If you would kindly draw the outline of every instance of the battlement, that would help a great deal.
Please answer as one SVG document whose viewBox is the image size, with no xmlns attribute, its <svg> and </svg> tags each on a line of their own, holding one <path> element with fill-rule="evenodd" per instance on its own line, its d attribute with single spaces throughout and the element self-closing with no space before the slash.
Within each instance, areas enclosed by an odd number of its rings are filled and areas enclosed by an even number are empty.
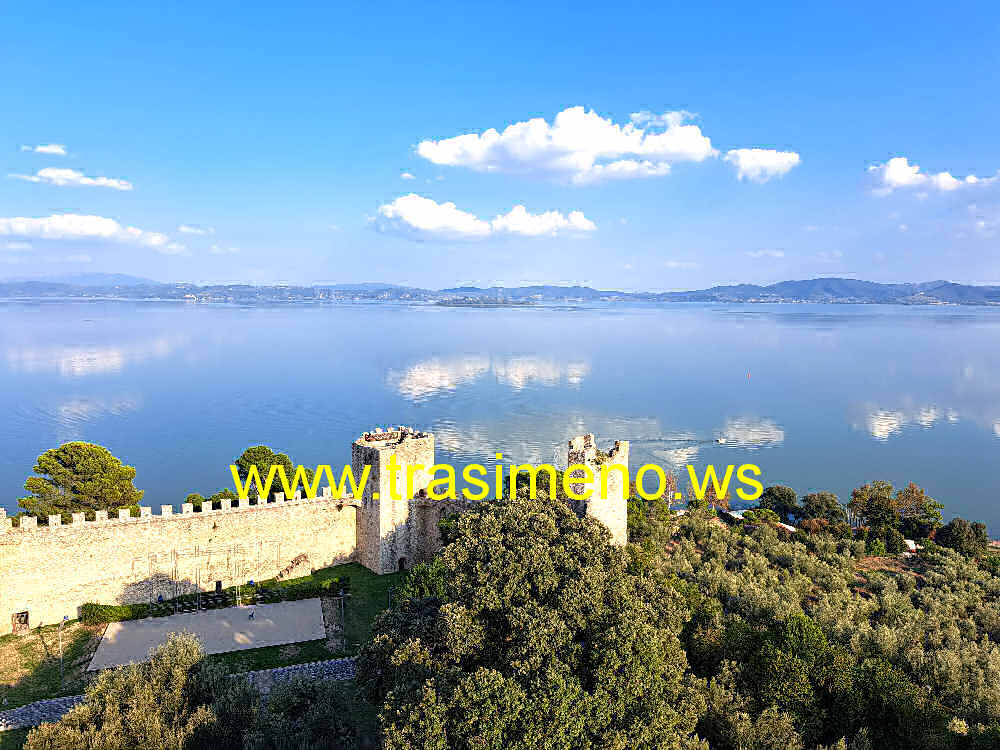
<svg viewBox="0 0 1000 750">
<path fill-rule="evenodd" d="M 370 432 L 365 432 L 355 441 L 356 445 L 379 447 L 390 447 L 401 444 L 405 441 L 411 439 L 429 438 L 431 434 L 403 425 L 385 430 L 378 428 Z"/>
<path fill-rule="evenodd" d="M 617 464 L 628 465 L 629 441 L 615 441 L 614 445 L 611 450 L 605 453 L 599 450 L 593 434 L 589 433 L 570 439 L 568 446 L 568 465 L 579 464 L 600 466 Z"/>
<path fill-rule="evenodd" d="M 36 516 L 22 516 L 17 527 L 12 526 L 13 519 L 8 517 L 5 509 L 0 508 L 0 533 L 17 533 L 69 531 L 86 529 L 108 525 L 132 525 L 229 514 L 263 512 L 292 504 L 299 505 L 327 504 L 333 506 L 343 506 L 360 507 L 360 501 L 349 496 L 334 498 L 331 486 L 326 486 L 313 500 L 303 497 L 302 490 L 297 490 L 293 498 L 285 498 L 283 493 L 276 493 L 273 499 L 265 503 L 251 504 L 249 500 L 238 500 L 222 499 L 220 508 L 214 508 L 206 500 L 200 511 L 196 511 L 192 503 L 183 503 L 179 513 L 170 505 L 159 505 L 159 514 L 153 514 L 152 507 L 140 506 L 138 516 L 132 516 L 129 509 L 120 509 L 114 512 L 96 510 L 94 519 L 88 520 L 84 513 L 73 513 L 71 523 L 63 524 L 61 515 L 48 515 L 48 525 L 40 525 Z"/>
</svg>

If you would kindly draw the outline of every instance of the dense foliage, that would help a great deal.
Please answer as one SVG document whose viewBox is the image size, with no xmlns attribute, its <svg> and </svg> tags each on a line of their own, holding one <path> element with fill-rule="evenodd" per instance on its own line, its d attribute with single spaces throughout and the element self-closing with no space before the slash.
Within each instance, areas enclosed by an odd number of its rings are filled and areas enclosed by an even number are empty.
<svg viewBox="0 0 1000 750">
<path fill-rule="evenodd" d="M 650 570 L 687 593 L 691 615 L 681 635 L 692 672 L 706 680 L 707 709 L 698 722 L 698 733 L 715 748 L 775 747 L 780 748 L 832 746 L 842 740 L 851 747 L 918 748 L 983 748 L 1000 746 L 1000 581 L 975 561 L 929 543 L 922 557 L 866 559 L 864 542 L 825 533 L 788 535 L 768 526 L 728 528 L 706 510 L 694 510 L 679 518 L 669 513 L 653 513 L 653 534 L 637 539 L 631 550 L 641 569 Z"/>
<path fill-rule="evenodd" d="M 375 705 L 381 706 L 385 748 L 667 748 L 696 747 L 694 725 L 703 708 L 701 692 L 689 672 L 678 637 L 688 609 L 679 591 L 627 571 L 625 555 L 610 545 L 608 531 L 593 519 L 580 519 L 563 503 L 546 499 L 530 501 L 514 498 L 495 503 L 458 518 L 452 540 L 432 565 L 419 567 L 406 599 L 380 617 L 359 659 L 359 687 Z"/>
<path fill-rule="evenodd" d="M 42 725 L 29 733 L 24 750 L 144 750 L 150 748 L 174 750 L 238 747 L 256 712 L 258 697 L 246 681 L 233 678 L 204 663 L 201 647 L 193 636 L 177 634 L 153 652 L 150 662 L 103 671 L 87 690 L 85 701 L 73 709 L 58 723 Z"/>
<path fill-rule="evenodd" d="M 26 512 L 43 520 L 49 515 L 61 514 L 64 522 L 68 522 L 73 512 L 84 512 L 93 520 L 94 511 L 136 507 L 144 494 L 133 485 L 136 472 L 134 467 L 124 465 L 104 447 L 86 442 L 70 442 L 40 454 L 34 468 L 35 475 L 25 481 L 24 488 L 31 494 L 20 499 L 19 504 Z"/>
</svg>

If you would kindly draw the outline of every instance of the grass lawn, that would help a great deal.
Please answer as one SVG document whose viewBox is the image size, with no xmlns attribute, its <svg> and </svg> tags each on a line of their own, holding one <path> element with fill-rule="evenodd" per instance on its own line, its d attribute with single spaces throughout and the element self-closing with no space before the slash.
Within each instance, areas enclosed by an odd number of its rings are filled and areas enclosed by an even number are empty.
<svg viewBox="0 0 1000 750">
<path fill-rule="evenodd" d="M 224 664 L 228 672 L 245 672 L 337 658 L 348 655 L 343 652 L 334 652 L 327 647 L 325 638 L 320 640 L 310 641 L 207 655 L 205 661 Z"/>
<path fill-rule="evenodd" d="M 0 636 L 0 709 L 11 708 L 45 698 L 83 693 L 87 668 L 105 625 L 86 626 L 72 620 L 63 627 L 65 681 L 60 685 L 57 624 L 33 629 L 27 636 Z M 400 573 L 377 576 L 359 564 L 351 563 L 318 570 L 308 576 L 277 582 L 273 586 L 288 589 L 312 586 L 336 578 L 350 577 L 350 594 L 345 607 L 345 648 L 340 652 L 331 651 L 325 639 L 208 656 L 209 660 L 218 660 L 233 672 L 264 669 L 329 659 L 354 654 L 368 638 L 375 617 L 388 606 L 389 590 L 400 581 Z"/>
<path fill-rule="evenodd" d="M 25 741 L 29 730 L 12 730 L 4 732 L 0 732 L 0 750 L 21 750 Z"/>
<path fill-rule="evenodd" d="M 12 708 L 44 698 L 83 693 L 87 667 L 105 626 L 87 626 L 71 620 L 62 627 L 65 680 L 60 685 L 60 671 L 58 625 L 51 625 L 33 629 L 26 635 L 7 635 L 0 637 L 0 710 Z"/>
<path fill-rule="evenodd" d="M 279 588 L 294 589 L 298 587 L 308 587 L 337 578 L 350 577 L 350 596 L 347 601 L 346 608 L 345 634 L 348 653 L 355 653 L 368 638 L 374 618 L 388 606 L 389 589 L 399 583 L 401 574 L 395 573 L 379 576 L 373 573 L 359 563 L 349 563 L 321 569 L 307 576 L 278 582 L 273 585 Z"/>
</svg>

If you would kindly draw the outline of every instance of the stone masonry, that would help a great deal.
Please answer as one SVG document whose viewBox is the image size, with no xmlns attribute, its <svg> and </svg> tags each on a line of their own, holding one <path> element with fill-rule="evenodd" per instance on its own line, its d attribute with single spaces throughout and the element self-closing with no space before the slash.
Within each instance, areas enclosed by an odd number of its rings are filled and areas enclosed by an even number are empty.
<svg viewBox="0 0 1000 750">
<path fill-rule="evenodd" d="M 435 458 L 434 435 L 404 427 L 365 433 L 352 444 L 352 468 L 358 481 L 364 466 L 370 466 L 370 477 L 360 497 L 334 498 L 329 487 L 314 499 L 285 498 L 279 492 L 269 502 L 252 505 L 247 501 L 223 501 L 221 509 L 196 511 L 187 503 L 178 514 L 167 504 L 154 516 L 151 508 L 141 507 L 139 517 L 98 511 L 96 519 L 88 522 L 81 513 L 65 526 L 57 514 L 40 526 L 33 517 L 24 517 L 17 528 L 0 508 L 0 635 L 11 632 L 17 625 L 31 627 L 58 622 L 65 616 L 75 620 L 83 603 L 139 603 L 274 577 L 293 568 L 297 574 L 345 562 L 358 562 L 378 574 L 394 572 L 431 559 L 441 546 L 438 523 L 444 515 L 462 511 L 470 505 L 462 501 L 432 501 L 426 492 Z M 608 455 L 598 451 L 593 435 L 584 435 L 569 442 L 569 465 L 582 464 L 594 471 L 594 497 L 574 503 L 575 512 L 602 520 L 619 546 L 627 541 L 627 482 L 620 471 L 608 470 L 607 492 L 601 495 L 601 466 L 628 463 L 628 442 L 618 441 Z M 395 481 L 396 500 L 390 494 L 388 461 L 393 454 L 399 467 Z M 407 473 L 413 477 L 407 493 Z"/>
<path fill-rule="evenodd" d="M 615 544 L 621 546 L 627 542 L 627 500 L 630 492 L 628 476 L 629 456 L 629 441 L 616 441 L 609 454 L 598 451 L 593 433 L 570 439 L 568 451 L 568 466 L 583 465 L 592 472 L 593 480 L 590 485 L 594 490 L 593 494 L 585 500 L 574 501 L 575 509 L 579 514 L 593 517 L 602 522 L 610 531 Z M 584 477 L 586 473 L 580 468 L 571 473 L 571 478 Z M 576 494 L 583 494 L 584 484 L 571 485 Z M 606 492 L 602 492 L 602 470 L 606 475 Z M 623 471 L 612 467 L 624 467 Z"/>
</svg>

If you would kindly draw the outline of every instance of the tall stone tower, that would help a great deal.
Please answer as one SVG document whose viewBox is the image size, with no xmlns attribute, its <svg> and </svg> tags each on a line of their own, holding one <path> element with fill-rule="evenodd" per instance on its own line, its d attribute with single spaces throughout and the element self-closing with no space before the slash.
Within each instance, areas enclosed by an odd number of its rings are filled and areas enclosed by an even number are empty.
<svg viewBox="0 0 1000 750">
<path fill-rule="evenodd" d="M 579 515 L 591 516 L 602 522 L 610 531 L 615 545 L 624 546 L 627 541 L 627 502 L 630 490 L 628 481 L 629 441 L 616 441 L 610 453 L 599 452 L 593 434 L 587 434 L 570 439 L 568 449 L 568 467 L 577 464 L 587 466 L 593 473 L 593 483 L 588 486 L 581 484 L 572 485 L 574 492 L 578 494 L 589 488 L 594 491 L 586 500 L 570 501 L 571 505 Z M 606 471 L 607 491 L 602 493 L 602 467 Z M 583 470 L 577 470 L 570 474 L 571 478 L 584 476 Z M 612 467 L 621 465 L 625 471 Z"/>
<path fill-rule="evenodd" d="M 400 427 L 384 431 L 380 429 L 362 434 L 352 445 L 352 469 L 356 480 L 360 480 L 365 465 L 370 466 L 370 475 L 360 498 L 359 529 L 359 562 L 379 575 L 410 567 L 416 560 L 421 546 L 417 537 L 420 532 L 412 497 L 426 489 L 432 477 L 429 471 L 435 460 L 434 438 L 432 434 Z M 393 454 L 398 467 L 395 471 L 394 487 L 398 500 L 390 493 L 390 458 Z M 407 492 L 408 467 L 412 467 L 411 492 Z"/>
</svg>

